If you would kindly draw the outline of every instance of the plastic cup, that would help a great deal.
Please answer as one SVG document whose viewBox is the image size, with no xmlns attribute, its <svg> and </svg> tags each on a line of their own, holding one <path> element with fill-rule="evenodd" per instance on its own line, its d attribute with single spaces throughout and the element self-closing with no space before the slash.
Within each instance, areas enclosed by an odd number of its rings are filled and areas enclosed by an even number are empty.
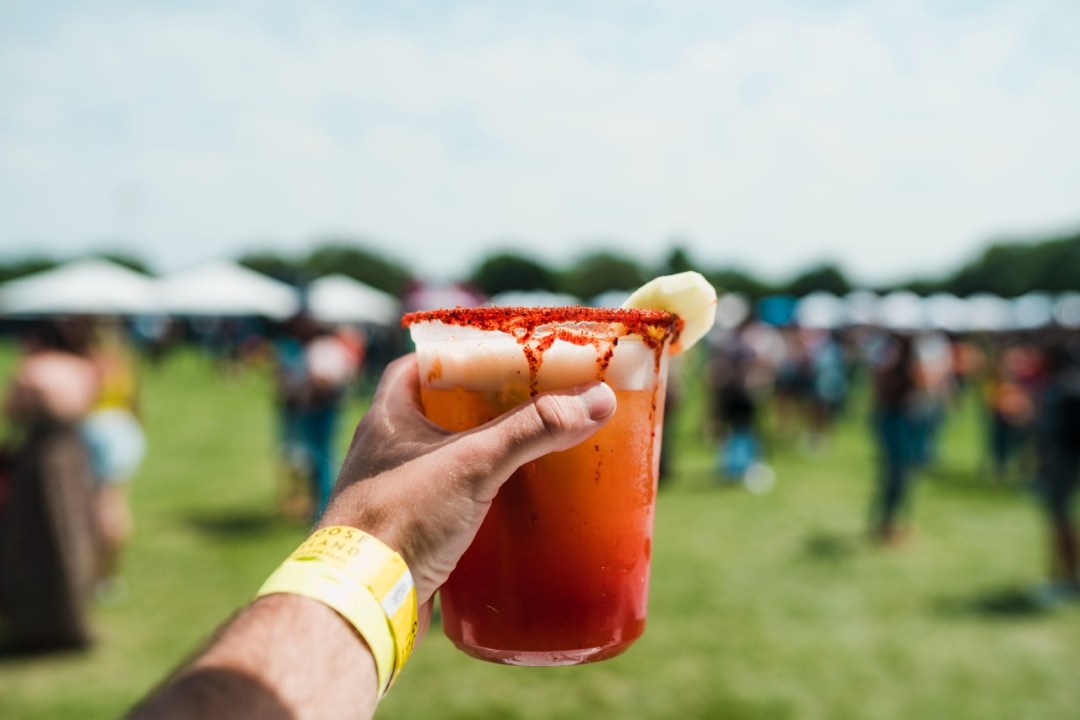
<svg viewBox="0 0 1080 720">
<path fill-rule="evenodd" d="M 500 491 L 476 537 L 439 593 L 445 633 L 466 654 L 496 663 L 534 666 L 569 665 L 604 660 L 625 651 L 643 632 L 646 618 L 654 514 L 667 367 L 667 346 L 678 319 L 664 312 L 574 308 L 462 308 L 406 315 L 420 364 L 422 404 L 427 417 L 447 430 L 463 431 L 487 422 L 538 393 L 603 379 L 615 391 L 619 405 L 610 423 L 579 446 L 541 458 L 518 469 Z"/>
</svg>

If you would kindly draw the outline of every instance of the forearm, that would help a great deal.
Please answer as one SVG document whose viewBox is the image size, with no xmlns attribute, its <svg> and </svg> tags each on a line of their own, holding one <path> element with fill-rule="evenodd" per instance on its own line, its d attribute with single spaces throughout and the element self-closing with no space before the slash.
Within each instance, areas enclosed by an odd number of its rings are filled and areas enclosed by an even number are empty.
<svg viewBox="0 0 1080 720">
<path fill-rule="evenodd" d="M 256 601 L 228 624 L 205 652 L 130 713 L 129 720 L 163 720 L 214 717 L 304 720 L 370 718 L 374 712 L 377 694 L 375 665 L 367 646 L 348 623 L 323 603 L 295 595 L 271 595 Z"/>
</svg>

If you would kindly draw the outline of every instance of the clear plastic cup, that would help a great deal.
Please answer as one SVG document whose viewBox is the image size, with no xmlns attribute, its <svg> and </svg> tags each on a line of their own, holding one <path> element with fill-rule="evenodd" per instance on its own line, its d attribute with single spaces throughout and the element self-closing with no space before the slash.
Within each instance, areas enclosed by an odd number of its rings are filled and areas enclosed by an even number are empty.
<svg viewBox="0 0 1080 720">
<path fill-rule="evenodd" d="M 619 405 L 611 422 L 579 446 L 541 458 L 520 468 L 500 490 L 477 536 L 439 593 L 445 632 L 456 646 L 471 656 L 498 663 L 536 666 L 581 664 L 613 657 L 626 649 L 643 633 L 646 617 L 653 524 L 667 368 L 667 347 L 678 320 L 664 312 L 576 308 L 461 308 L 406 315 L 420 364 L 422 402 L 427 417 L 448 430 L 459 431 L 482 425 L 537 393 L 603 379 L 615 391 Z"/>
</svg>

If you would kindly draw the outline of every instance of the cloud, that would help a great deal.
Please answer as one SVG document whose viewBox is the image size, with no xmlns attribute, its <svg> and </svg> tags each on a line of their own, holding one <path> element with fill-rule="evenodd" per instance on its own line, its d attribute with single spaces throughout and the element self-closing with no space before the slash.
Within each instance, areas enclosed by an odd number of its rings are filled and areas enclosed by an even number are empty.
<svg viewBox="0 0 1080 720">
<path fill-rule="evenodd" d="M 1079 51 L 1066 32 L 1080 17 L 1074 2 L 993 3 L 949 12 L 938 3 L 885 2 L 804 9 L 795 4 L 588 3 L 549 13 L 508 12 L 503 5 L 477 2 L 444 6 L 436 23 L 410 7 L 359 14 L 345 5 L 288 15 L 257 9 L 131 9 L 104 16 L 88 10 L 61 13 L 31 38 L 5 42 L 0 52 L 0 119 L 0 241 L 6 247 L 31 240 L 70 251 L 118 234 L 136 237 L 161 264 L 171 266 L 259 241 L 297 248 L 321 232 L 368 236 L 429 273 L 462 270 L 486 248 L 514 238 L 551 260 L 566 260 L 591 241 L 606 240 L 653 260 L 674 234 L 691 239 L 694 254 L 711 264 L 736 262 L 779 274 L 821 257 L 836 257 L 866 279 L 942 268 L 997 232 L 1038 230 L 1080 220 Z"/>
</svg>

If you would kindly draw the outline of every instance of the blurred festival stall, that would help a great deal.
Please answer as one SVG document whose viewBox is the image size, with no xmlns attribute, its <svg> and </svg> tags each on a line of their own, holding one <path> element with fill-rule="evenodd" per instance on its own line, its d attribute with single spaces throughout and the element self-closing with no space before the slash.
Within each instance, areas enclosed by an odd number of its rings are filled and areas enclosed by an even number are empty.
<svg viewBox="0 0 1080 720">
<path fill-rule="evenodd" d="M 134 318 L 260 318 L 280 322 L 307 308 L 320 322 L 395 328 L 403 311 L 459 306 L 475 307 L 485 303 L 498 306 L 568 306 L 582 301 L 570 294 L 539 290 L 502 292 L 489 298 L 464 284 L 416 282 L 400 299 L 341 273 L 328 274 L 301 288 L 227 260 L 212 261 L 155 279 L 106 259 L 85 259 L 0 284 L 0 316 L 10 319 L 76 315 L 116 316 Z M 855 290 L 843 296 L 817 290 L 804 296 L 770 295 L 751 301 L 741 293 L 723 293 L 718 297 L 716 329 L 732 330 L 752 316 L 773 327 L 797 326 L 817 330 L 834 330 L 856 326 L 872 326 L 900 332 L 994 333 L 1031 331 L 1054 325 L 1071 329 L 1080 328 L 1080 293 L 1031 292 L 1012 299 L 981 292 L 963 298 L 943 291 L 923 297 L 904 289 L 879 295 L 869 290 Z M 586 301 L 595 307 L 619 307 L 630 293 L 612 289 Z"/>
<path fill-rule="evenodd" d="M 57 268 L 18 279 L 0 286 L 0 313 L 10 316 L 90 315 L 138 315 L 159 313 L 161 308 L 153 279 L 115 263 L 100 258 L 74 261 Z"/>
<path fill-rule="evenodd" d="M 180 271 L 162 278 L 159 282 L 159 291 L 163 310 L 167 313 L 182 316 L 242 317 L 257 316 L 280 320 L 290 317 L 300 309 L 300 295 L 294 287 L 228 261 L 215 261 Z"/>
<path fill-rule="evenodd" d="M 1080 292 L 1071 292 L 1061 295 L 1056 304 L 1054 312 L 1054 316 L 1057 323 L 1066 328 L 1075 329 L 1080 328 Z"/>
<path fill-rule="evenodd" d="M 316 279 L 307 289 L 307 305 L 314 317 L 323 322 L 336 323 L 366 323 L 391 326 L 399 322 L 401 315 L 401 304 L 395 297 L 345 275 L 335 274 Z"/>
<path fill-rule="evenodd" d="M 716 313 L 716 327 L 722 330 L 731 330 L 743 323 L 750 316 L 750 304 L 741 293 L 723 293 L 718 299 Z"/>
<path fill-rule="evenodd" d="M 967 302 L 954 295 L 946 293 L 937 293 L 927 297 L 923 301 L 924 312 L 929 326 L 933 329 L 939 329 L 948 332 L 962 332 L 966 330 L 969 322 Z"/>
<path fill-rule="evenodd" d="M 847 324 L 848 315 L 844 303 L 839 297 L 827 292 L 818 292 L 809 294 L 800 300 L 796 309 L 795 316 L 800 325 L 808 328 L 829 330 L 838 328 Z"/>
<path fill-rule="evenodd" d="M 822 292 L 811 293 L 798 300 L 789 296 L 767 296 L 757 302 L 758 319 L 767 324 L 780 327 L 793 324 L 812 329 L 834 329 L 851 326 L 875 326 L 900 332 L 919 332 L 937 330 L 952 333 L 992 333 L 1033 331 L 1056 324 L 1064 328 L 1080 328 L 1080 293 L 1064 293 L 1056 297 L 1047 293 L 1035 292 L 1011 299 L 980 292 L 965 298 L 946 293 L 937 293 L 924 297 L 908 291 L 896 291 L 880 297 L 869 291 L 854 291 L 843 298 Z M 735 293 L 720 296 L 718 307 L 718 324 L 731 328 L 745 317 L 738 311 L 746 301 Z"/>
</svg>

